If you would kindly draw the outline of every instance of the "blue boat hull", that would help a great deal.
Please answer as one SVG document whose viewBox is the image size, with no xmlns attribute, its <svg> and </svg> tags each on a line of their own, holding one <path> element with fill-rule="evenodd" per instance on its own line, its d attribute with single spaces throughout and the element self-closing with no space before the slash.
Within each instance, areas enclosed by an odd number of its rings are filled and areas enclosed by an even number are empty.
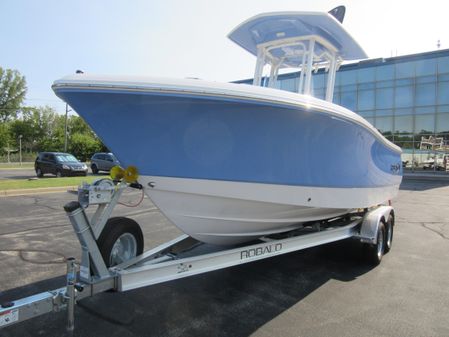
<svg viewBox="0 0 449 337">
<path fill-rule="evenodd" d="M 56 93 L 74 108 L 87 122 L 124 165 L 136 165 L 142 175 L 247 182 L 288 185 L 341 188 L 369 188 L 396 185 L 400 183 L 402 172 L 400 153 L 389 148 L 365 127 L 342 118 L 331 116 L 324 112 L 311 110 L 304 106 L 294 106 L 240 99 L 223 98 L 186 94 L 169 94 L 149 92 L 128 92 L 117 90 L 88 90 L 59 88 Z"/>
<path fill-rule="evenodd" d="M 55 84 L 54 91 L 82 116 L 124 166 L 135 165 L 140 173 L 139 182 L 144 186 L 145 192 L 162 212 L 182 231 L 203 242 L 224 245 L 235 244 L 299 227 L 303 224 L 339 216 L 357 208 L 364 208 L 387 201 L 396 195 L 401 179 L 402 170 L 399 151 L 366 123 L 338 107 L 315 99 L 313 107 L 301 101 L 304 97 L 271 89 L 225 84 L 179 81 L 176 86 L 151 82 L 132 84 L 116 81 L 99 83 L 95 78 L 83 80 L 80 86 L 77 78 Z M 201 90 L 193 86 L 201 84 Z"/>
</svg>

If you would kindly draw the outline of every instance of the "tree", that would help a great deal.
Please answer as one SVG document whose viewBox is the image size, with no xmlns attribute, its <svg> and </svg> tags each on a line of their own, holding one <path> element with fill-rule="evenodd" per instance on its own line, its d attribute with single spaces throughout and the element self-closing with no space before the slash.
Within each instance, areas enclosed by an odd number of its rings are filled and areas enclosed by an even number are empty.
<svg viewBox="0 0 449 337">
<path fill-rule="evenodd" d="M 22 136 L 22 146 L 26 148 L 30 149 L 31 145 L 33 142 L 33 129 L 31 125 L 26 121 L 22 119 L 17 119 L 9 123 L 10 133 L 12 137 L 14 146 L 15 145 L 18 149 L 19 145 L 19 136 Z"/>
<path fill-rule="evenodd" d="M 0 67 L 0 122 L 4 123 L 16 117 L 19 110 L 24 100 L 27 89 L 26 84 L 25 77 L 20 74 L 17 70 L 5 69 Z"/>
<path fill-rule="evenodd" d="M 64 142 L 64 117 L 56 113 L 51 107 L 46 106 L 44 107 L 38 107 L 30 109 L 29 113 L 23 113 L 28 122 L 32 124 L 34 132 L 34 138 L 37 151 L 62 151 Z"/>
<path fill-rule="evenodd" d="M 73 133 L 71 137 L 69 144 L 69 149 L 70 153 L 76 156 L 79 160 L 84 161 L 88 160 L 96 152 L 100 152 L 103 147 L 102 143 L 96 138 L 91 135 L 82 133 Z"/>
<path fill-rule="evenodd" d="M 46 106 L 42 107 L 23 107 L 19 116 L 7 123 L 10 127 L 10 133 L 15 145 L 20 134 L 23 136 L 22 141 L 22 146 L 29 151 L 37 152 L 38 151 L 61 151 L 63 144 L 63 136 L 64 132 L 63 127 L 63 117 L 59 115 L 50 107 Z"/>
<path fill-rule="evenodd" d="M 0 153 L 6 152 L 9 147 L 11 138 L 9 130 L 9 125 L 5 123 L 0 123 Z"/>
<path fill-rule="evenodd" d="M 68 128 L 72 134 L 78 133 L 94 135 L 93 131 L 92 130 L 82 118 L 78 116 L 73 115 L 69 117 L 68 124 Z"/>
</svg>

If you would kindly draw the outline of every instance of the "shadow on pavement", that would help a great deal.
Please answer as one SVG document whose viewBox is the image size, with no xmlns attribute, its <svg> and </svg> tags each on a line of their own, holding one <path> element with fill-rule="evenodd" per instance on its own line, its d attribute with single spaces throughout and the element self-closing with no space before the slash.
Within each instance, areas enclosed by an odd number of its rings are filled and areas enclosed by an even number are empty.
<svg viewBox="0 0 449 337">
<path fill-rule="evenodd" d="M 449 186 L 449 181 L 447 180 L 440 180 L 442 181 L 435 180 L 431 180 L 407 179 L 403 179 L 401 184 L 400 186 L 400 190 L 415 191 L 422 191 Z"/>
<path fill-rule="evenodd" d="M 366 266 L 361 259 L 361 245 L 352 239 L 344 241 L 289 254 L 248 264 L 169 282 L 123 293 L 103 293 L 81 301 L 76 308 L 75 330 L 73 335 L 65 333 L 65 312 L 45 315 L 3 330 L 1 335 L 5 337 L 19 336 L 23 337 L 41 335 L 52 336 L 201 336 L 247 336 L 305 298 L 331 279 L 349 282 L 369 271 L 371 267 Z M 53 289 L 64 285 L 64 278 L 61 277 L 18 289 L 11 290 L 3 294 L 2 301 L 25 296 L 48 289 Z"/>
<path fill-rule="evenodd" d="M 5 177 L 0 178 L 2 179 L 9 180 L 26 179 L 32 178 L 36 178 L 36 176 L 35 174 L 31 175 L 29 174 L 25 174 L 27 175 L 9 175 Z"/>
</svg>

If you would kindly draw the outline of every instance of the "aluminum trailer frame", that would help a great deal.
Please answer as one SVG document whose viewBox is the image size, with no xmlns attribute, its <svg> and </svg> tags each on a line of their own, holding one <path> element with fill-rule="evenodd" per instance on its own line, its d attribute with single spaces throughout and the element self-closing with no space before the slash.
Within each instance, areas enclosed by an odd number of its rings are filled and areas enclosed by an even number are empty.
<svg viewBox="0 0 449 337">
<path fill-rule="evenodd" d="M 82 257 L 79 265 L 72 257 L 67 260 L 67 286 L 10 302 L 0 304 L 0 328 L 8 326 L 47 313 L 67 309 L 67 330 L 74 330 L 74 306 L 78 300 L 109 290 L 115 290 L 121 292 L 247 263 L 349 238 L 355 238 L 372 245 L 377 245 L 380 225 L 390 222 L 391 230 L 394 224 L 394 209 L 390 206 L 381 205 L 355 213 L 351 213 L 344 216 L 314 223 L 308 226 L 285 233 L 263 237 L 255 242 L 230 248 L 214 246 L 202 243 L 187 235 L 183 235 L 120 264 L 107 268 L 96 241 L 100 235 L 122 192 L 128 185 L 122 182 L 115 185 L 102 179 L 90 185 L 85 185 L 79 189 L 79 201 L 69 203 L 64 207 L 82 247 Z M 99 204 L 96 213 L 89 219 L 84 209 L 88 204 Z M 143 188 L 139 184 L 132 187 Z M 79 278 L 77 271 L 79 266 Z"/>
</svg>

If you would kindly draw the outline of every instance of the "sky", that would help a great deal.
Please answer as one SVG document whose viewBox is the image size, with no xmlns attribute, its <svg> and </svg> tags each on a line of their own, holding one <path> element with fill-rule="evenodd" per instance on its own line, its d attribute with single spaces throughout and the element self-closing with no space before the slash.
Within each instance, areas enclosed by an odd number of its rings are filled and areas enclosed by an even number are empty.
<svg viewBox="0 0 449 337">
<path fill-rule="evenodd" d="M 283 11 L 327 11 L 339 5 L 346 5 L 345 27 L 366 51 L 370 58 L 387 57 L 436 50 L 438 39 L 441 43 L 441 49 L 449 48 L 449 30 L 447 18 L 449 2 L 444 0 L 417 1 L 413 0 L 349 0 L 345 1 L 321 0 L 228 0 L 224 1 L 204 0 L 135 0 L 131 1 L 99 0 L 80 0 L 74 1 L 52 0 L 0 0 L 0 67 L 18 70 L 26 79 L 28 88 L 26 105 L 50 105 L 62 114 L 65 110 L 65 104 L 52 93 L 51 86 L 54 81 L 79 69 L 89 73 L 122 75 L 157 76 L 177 78 L 192 77 L 224 82 L 253 77 L 255 58 L 229 40 L 226 35 L 240 23 L 253 16 L 264 12 Z"/>
</svg>

